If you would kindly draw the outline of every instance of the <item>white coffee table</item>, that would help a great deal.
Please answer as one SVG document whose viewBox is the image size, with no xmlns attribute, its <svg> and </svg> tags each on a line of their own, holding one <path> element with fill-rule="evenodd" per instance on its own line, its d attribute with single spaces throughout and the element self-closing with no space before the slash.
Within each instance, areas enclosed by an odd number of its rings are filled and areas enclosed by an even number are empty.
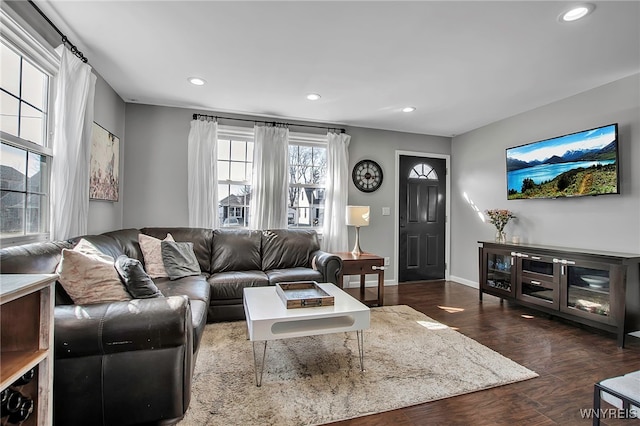
<svg viewBox="0 0 640 426">
<path fill-rule="evenodd" d="M 361 371 L 364 371 L 364 353 L 363 330 L 370 327 L 370 309 L 366 306 L 333 284 L 329 283 L 319 283 L 321 288 L 334 297 L 334 305 L 330 306 L 287 309 L 284 303 L 277 294 L 275 286 L 263 287 L 250 287 L 244 288 L 244 306 L 249 338 L 253 345 L 254 362 L 257 387 L 261 385 L 266 351 L 267 341 L 272 340 L 342 332 L 356 332 L 358 344 Z M 255 349 L 258 344 L 264 344 L 262 351 Z"/>
</svg>

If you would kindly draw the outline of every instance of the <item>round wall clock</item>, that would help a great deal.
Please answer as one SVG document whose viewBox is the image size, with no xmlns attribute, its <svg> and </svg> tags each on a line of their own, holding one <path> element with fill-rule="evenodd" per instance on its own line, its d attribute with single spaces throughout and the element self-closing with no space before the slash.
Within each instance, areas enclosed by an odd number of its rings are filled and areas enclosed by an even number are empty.
<svg viewBox="0 0 640 426">
<path fill-rule="evenodd" d="M 354 167 L 352 173 L 352 179 L 355 185 L 360 191 L 367 192 L 373 192 L 379 188 L 383 179 L 383 173 L 379 164 L 372 160 L 365 159 L 358 162 Z"/>
</svg>

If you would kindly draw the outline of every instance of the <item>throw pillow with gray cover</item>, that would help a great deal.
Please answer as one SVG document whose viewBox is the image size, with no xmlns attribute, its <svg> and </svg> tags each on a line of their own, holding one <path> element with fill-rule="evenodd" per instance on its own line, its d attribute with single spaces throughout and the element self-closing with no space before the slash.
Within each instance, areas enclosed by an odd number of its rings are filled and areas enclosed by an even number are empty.
<svg viewBox="0 0 640 426">
<path fill-rule="evenodd" d="M 162 241 L 161 246 L 162 257 L 165 268 L 170 280 L 174 280 L 189 276 L 200 275 L 201 272 L 198 261 L 193 249 L 193 243 L 189 242 L 178 242 Z"/>
<path fill-rule="evenodd" d="M 115 262 L 115 268 L 125 285 L 128 291 L 133 297 L 139 299 L 161 297 L 164 296 L 149 276 L 145 271 L 143 265 L 139 260 L 130 258 L 125 255 L 120 255 Z"/>
</svg>

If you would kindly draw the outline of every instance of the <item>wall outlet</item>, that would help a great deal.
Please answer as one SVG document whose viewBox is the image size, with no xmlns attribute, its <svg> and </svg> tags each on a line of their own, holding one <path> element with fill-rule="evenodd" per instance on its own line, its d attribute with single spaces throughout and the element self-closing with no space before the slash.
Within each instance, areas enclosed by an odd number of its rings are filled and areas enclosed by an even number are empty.
<svg viewBox="0 0 640 426">
<path fill-rule="evenodd" d="M 382 215 L 385 216 L 389 216 L 390 214 L 390 207 L 382 207 Z"/>
<path fill-rule="evenodd" d="M 384 260 L 384 266 L 389 266 L 390 264 L 390 257 L 385 257 Z"/>
</svg>

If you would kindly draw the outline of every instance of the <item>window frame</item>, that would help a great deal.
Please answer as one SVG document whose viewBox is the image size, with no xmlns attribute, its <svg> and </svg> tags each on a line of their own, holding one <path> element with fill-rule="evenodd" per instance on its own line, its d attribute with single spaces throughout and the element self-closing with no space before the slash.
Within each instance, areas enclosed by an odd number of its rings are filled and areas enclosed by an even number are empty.
<svg viewBox="0 0 640 426">
<path fill-rule="evenodd" d="M 27 157 L 31 153 L 44 156 L 46 164 L 46 191 L 45 195 L 48 199 L 47 208 L 43 215 L 42 232 L 30 234 L 25 233 L 28 225 L 24 222 L 21 236 L 0 237 L 0 246 L 5 247 L 39 241 L 45 241 L 50 239 L 50 223 L 51 215 L 50 211 L 51 199 L 51 167 L 53 160 L 52 140 L 53 138 L 54 110 L 53 106 L 55 97 L 56 77 L 60 62 L 59 58 L 54 49 L 35 31 L 23 21 L 18 21 L 19 17 L 9 9 L 1 8 L 0 13 L 0 23 L 3 28 L 0 38 L 5 45 L 48 76 L 48 86 L 46 103 L 42 106 L 46 116 L 44 124 L 42 145 L 0 130 L 0 143 L 26 151 Z M 24 191 L 27 197 L 29 194 L 40 195 L 41 193 L 29 192 L 28 187 Z"/>
<path fill-rule="evenodd" d="M 326 134 L 321 135 L 315 134 L 296 132 L 290 132 L 289 137 L 289 146 L 295 145 L 295 146 L 318 147 L 324 148 L 326 153 L 328 146 L 328 142 Z M 302 184 L 289 182 L 289 188 L 294 187 L 300 188 L 321 189 L 326 191 L 326 174 L 325 177 L 325 184 Z M 309 227 L 303 226 L 294 226 L 287 224 L 287 229 L 308 229 L 315 230 L 318 234 L 322 234 L 323 224 L 318 226 L 310 225 Z M 326 207 L 323 205 L 322 210 L 324 211 Z"/>
<path fill-rule="evenodd" d="M 250 142 L 254 142 L 254 128 L 225 125 L 218 124 L 218 132 L 217 136 L 218 142 L 221 140 L 234 140 Z M 318 147 L 328 148 L 328 142 L 326 134 L 318 134 L 295 132 L 290 131 L 288 145 L 292 145 Z M 289 187 L 293 186 L 307 188 L 321 189 L 326 190 L 326 180 L 324 184 L 301 184 L 289 182 Z M 251 187 L 253 181 L 246 181 L 218 180 L 217 184 L 240 185 Z M 314 226 L 304 227 L 287 225 L 287 229 L 310 229 L 314 230 L 320 235 L 322 234 L 323 226 Z M 229 227 L 249 229 L 249 223 L 250 211 L 246 220 L 246 225 L 238 226 L 224 226 L 222 217 L 219 227 Z M 216 161 L 220 161 L 217 156 Z"/>
<path fill-rule="evenodd" d="M 254 143 L 254 135 L 253 128 L 248 128 L 224 125 L 218 124 L 217 139 L 217 143 L 219 144 L 220 140 L 241 141 Z M 219 217 L 220 220 L 219 227 L 224 228 L 240 228 L 249 229 L 249 215 L 250 217 L 249 207 L 250 201 L 245 206 L 241 207 L 247 212 L 245 220 L 245 224 L 240 225 L 224 224 L 224 217 Z M 217 163 L 216 166 L 216 176 L 218 188 L 219 189 L 221 185 L 234 185 L 243 186 L 251 188 L 252 184 L 251 180 L 246 181 L 226 180 L 221 180 L 217 178 Z M 221 161 L 226 161 L 219 158 L 218 153 L 216 153 L 216 162 Z M 218 208 L 225 208 L 219 204 L 221 200 L 217 200 Z M 240 208 L 239 206 L 228 206 L 234 209 Z M 253 168 L 253 158 L 251 158 L 251 164 Z"/>
</svg>

